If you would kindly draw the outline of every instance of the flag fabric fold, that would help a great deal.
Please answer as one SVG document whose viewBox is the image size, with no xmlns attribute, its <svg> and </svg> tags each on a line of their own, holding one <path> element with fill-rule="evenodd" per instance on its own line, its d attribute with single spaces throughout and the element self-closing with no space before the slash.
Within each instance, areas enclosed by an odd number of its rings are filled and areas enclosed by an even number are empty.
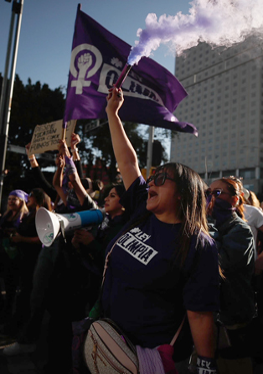
<svg viewBox="0 0 263 374">
<path fill-rule="evenodd" d="M 122 71 L 131 50 L 131 46 L 107 30 L 82 11 L 79 3 L 75 23 L 67 91 L 66 103 L 64 115 L 64 122 L 74 119 L 91 119 L 106 118 L 106 98 L 108 91 L 116 82 Z M 181 101 L 186 97 L 187 93 L 179 81 L 166 69 L 151 59 L 143 57 L 138 64 L 133 66 L 129 74 L 122 85 L 125 101 L 119 112 L 122 120 L 144 124 L 193 134 L 197 135 L 197 130 L 194 125 L 178 120 L 173 113 Z"/>
</svg>

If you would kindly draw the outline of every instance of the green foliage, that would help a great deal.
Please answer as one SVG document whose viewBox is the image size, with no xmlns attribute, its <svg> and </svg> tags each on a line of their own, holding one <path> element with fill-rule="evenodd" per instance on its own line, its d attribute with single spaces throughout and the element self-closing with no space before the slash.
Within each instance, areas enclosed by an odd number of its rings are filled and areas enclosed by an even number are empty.
<svg viewBox="0 0 263 374">
<path fill-rule="evenodd" d="M 17 74 L 15 79 L 8 136 L 8 144 L 24 147 L 31 141 L 32 136 L 35 126 L 63 118 L 65 98 L 61 88 L 51 90 L 47 84 L 41 85 L 40 81 L 33 84 L 29 78 L 25 86 L 18 76 Z M 10 171 L 4 182 L 4 194 L 15 188 L 22 188 L 23 178 L 27 179 L 27 171 L 30 167 L 26 156 L 12 152 L 7 152 L 5 168 Z"/>
<path fill-rule="evenodd" d="M 81 131 L 84 135 L 84 144 L 89 142 L 89 158 L 94 160 L 96 156 L 100 156 L 106 165 L 111 168 L 115 168 L 116 162 L 112 146 L 109 128 L 107 120 L 101 120 L 101 126 L 87 133 L 86 134 L 82 126 Z M 125 122 L 124 125 L 125 131 L 131 142 L 138 156 L 139 162 L 140 167 L 142 168 L 146 166 L 147 149 L 145 144 L 145 140 L 141 133 L 138 130 L 139 125 L 135 123 L 129 122 Z"/>
<path fill-rule="evenodd" d="M 28 84 L 24 86 L 18 75 L 16 75 L 14 87 L 14 92 L 13 96 L 9 132 L 9 143 L 17 145 L 24 146 L 31 140 L 32 134 L 36 125 L 39 125 L 63 118 L 65 99 L 61 88 L 51 90 L 47 84 L 42 85 L 39 81 L 34 84 L 28 78 Z"/>
</svg>

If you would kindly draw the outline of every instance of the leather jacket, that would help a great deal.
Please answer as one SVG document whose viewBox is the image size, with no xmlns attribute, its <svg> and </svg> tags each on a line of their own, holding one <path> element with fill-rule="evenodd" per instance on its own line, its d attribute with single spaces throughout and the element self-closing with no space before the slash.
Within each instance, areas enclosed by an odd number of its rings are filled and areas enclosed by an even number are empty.
<svg viewBox="0 0 263 374">
<path fill-rule="evenodd" d="M 211 228 L 212 235 L 216 242 L 218 247 L 220 265 L 225 279 L 222 279 L 220 287 L 220 307 L 219 320 L 227 326 L 232 326 L 238 324 L 242 324 L 250 322 L 255 313 L 255 305 L 253 284 L 254 266 L 254 248 L 255 244 L 252 232 L 248 224 L 244 221 L 234 212 L 223 224 Z"/>
</svg>

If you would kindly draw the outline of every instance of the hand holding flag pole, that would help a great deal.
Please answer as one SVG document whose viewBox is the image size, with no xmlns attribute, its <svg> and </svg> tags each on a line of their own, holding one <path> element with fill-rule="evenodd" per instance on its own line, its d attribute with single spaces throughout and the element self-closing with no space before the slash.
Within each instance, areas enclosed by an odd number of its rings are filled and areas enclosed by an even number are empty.
<svg viewBox="0 0 263 374">
<path fill-rule="evenodd" d="M 61 140 L 65 140 L 66 138 L 66 134 L 67 122 L 63 121 L 62 130 L 62 135 Z"/>
</svg>

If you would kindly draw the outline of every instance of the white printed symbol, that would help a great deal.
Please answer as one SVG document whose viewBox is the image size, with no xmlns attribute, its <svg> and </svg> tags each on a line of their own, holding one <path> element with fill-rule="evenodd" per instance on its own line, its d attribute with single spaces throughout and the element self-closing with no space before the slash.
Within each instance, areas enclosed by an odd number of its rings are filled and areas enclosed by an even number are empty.
<svg viewBox="0 0 263 374">
<path fill-rule="evenodd" d="M 100 52 L 96 47 L 89 44 L 81 44 L 72 50 L 70 67 L 70 71 L 74 78 L 78 79 L 71 81 L 71 87 L 76 87 L 76 94 L 82 94 L 83 90 L 83 87 L 90 87 L 91 82 L 88 78 L 92 77 L 97 71 L 100 67 L 102 63 L 102 56 Z M 75 66 L 75 61 L 78 54 L 83 51 L 83 54 L 79 55 L 77 63 L 78 71 Z M 92 55 L 96 56 L 95 57 L 95 62 L 94 66 L 90 69 L 93 63 Z"/>
</svg>

